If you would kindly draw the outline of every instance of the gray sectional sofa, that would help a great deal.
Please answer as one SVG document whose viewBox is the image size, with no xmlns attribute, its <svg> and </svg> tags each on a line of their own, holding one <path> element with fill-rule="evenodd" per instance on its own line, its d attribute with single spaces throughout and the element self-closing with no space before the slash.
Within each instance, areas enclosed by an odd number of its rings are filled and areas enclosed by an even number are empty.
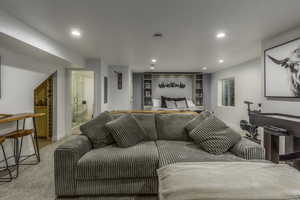
<svg viewBox="0 0 300 200">
<path fill-rule="evenodd" d="M 261 146 L 244 138 L 227 152 L 221 155 L 209 154 L 198 147 L 189 137 L 184 127 L 187 122 L 196 116 L 193 114 L 133 114 L 139 120 L 149 136 L 149 140 L 127 148 L 121 148 L 114 144 L 109 145 L 99 148 L 92 148 L 92 144 L 85 135 L 78 135 L 74 136 L 56 149 L 54 157 L 55 161 L 55 192 L 58 197 L 74 197 L 107 196 L 122 195 L 126 196 L 149 195 L 157 195 L 158 191 L 158 181 L 156 171 L 159 167 L 178 162 L 228 161 L 242 161 L 252 159 L 264 159 L 264 151 Z M 120 115 L 114 115 L 114 119 Z"/>
</svg>

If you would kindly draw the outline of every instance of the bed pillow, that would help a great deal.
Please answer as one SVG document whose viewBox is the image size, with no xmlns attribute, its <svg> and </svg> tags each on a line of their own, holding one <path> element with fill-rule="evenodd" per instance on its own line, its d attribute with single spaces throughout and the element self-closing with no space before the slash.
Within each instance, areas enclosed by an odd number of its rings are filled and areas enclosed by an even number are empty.
<svg viewBox="0 0 300 200">
<path fill-rule="evenodd" d="M 176 109 L 177 108 L 176 105 L 175 101 L 171 100 L 167 100 L 166 103 L 167 108 L 172 109 Z"/>
<path fill-rule="evenodd" d="M 226 152 L 234 145 L 241 140 L 241 135 L 230 128 L 226 126 L 226 124 L 214 116 L 211 116 L 206 119 L 194 129 L 189 134 L 196 144 L 200 145 L 200 147 L 209 153 L 216 154 L 218 155 Z"/>
<path fill-rule="evenodd" d="M 188 108 L 196 107 L 195 106 L 195 105 L 191 99 L 187 99 L 187 104 Z"/>
<path fill-rule="evenodd" d="M 118 146 L 123 147 L 127 147 L 135 145 L 141 142 L 145 139 L 146 133 L 144 129 L 136 118 L 131 114 L 125 114 L 120 117 L 116 119 L 105 124 L 105 126 L 107 129 L 111 134 L 115 140 Z"/>
<path fill-rule="evenodd" d="M 154 107 L 161 107 L 161 100 L 159 99 L 152 99 L 153 108 Z"/>
<path fill-rule="evenodd" d="M 186 128 L 187 132 L 190 132 L 195 128 L 207 118 L 211 115 L 211 113 L 207 111 L 202 111 L 204 112 L 201 112 L 198 116 L 191 120 L 185 125 L 185 130 Z"/>
<path fill-rule="evenodd" d="M 186 101 L 186 98 L 173 98 L 169 97 L 161 96 L 161 107 L 163 108 L 167 108 L 166 101 Z"/>
<path fill-rule="evenodd" d="M 103 147 L 107 145 L 111 144 L 115 142 L 113 138 L 108 131 L 104 127 L 106 123 L 111 121 L 114 119 L 113 118 L 109 112 L 103 112 L 98 116 L 86 123 L 80 126 L 81 133 L 87 136 L 92 144 L 93 148 L 98 148 Z"/>
<path fill-rule="evenodd" d="M 179 101 L 175 101 L 176 103 L 176 107 L 179 108 L 187 108 L 187 104 L 185 100 L 181 100 Z"/>
</svg>

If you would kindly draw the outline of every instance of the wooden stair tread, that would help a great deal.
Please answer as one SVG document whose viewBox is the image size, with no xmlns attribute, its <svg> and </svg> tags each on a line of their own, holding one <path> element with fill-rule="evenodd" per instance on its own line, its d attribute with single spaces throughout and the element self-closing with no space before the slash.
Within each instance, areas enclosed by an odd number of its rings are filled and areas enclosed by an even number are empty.
<svg viewBox="0 0 300 200">
<path fill-rule="evenodd" d="M 33 133 L 33 129 L 24 129 L 26 130 L 22 130 L 14 131 L 9 133 L 4 137 L 9 138 L 17 138 L 29 135 Z"/>
</svg>

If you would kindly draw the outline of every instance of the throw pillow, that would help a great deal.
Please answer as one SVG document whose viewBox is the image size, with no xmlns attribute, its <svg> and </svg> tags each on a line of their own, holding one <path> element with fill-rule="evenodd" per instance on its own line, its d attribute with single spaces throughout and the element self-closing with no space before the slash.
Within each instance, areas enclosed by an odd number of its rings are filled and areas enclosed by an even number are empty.
<svg viewBox="0 0 300 200">
<path fill-rule="evenodd" d="M 187 104 L 189 109 L 190 108 L 195 107 L 195 105 L 191 99 L 187 99 Z"/>
<path fill-rule="evenodd" d="M 179 100 L 181 101 L 176 101 L 176 104 L 177 108 L 187 108 L 187 104 L 185 100 Z"/>
<path fill-rule="evenodd" d="M 169 97 L 161 96 L 161 107 L 163 108 L 167 108 L 166 101 L 186 101 L 186 98 L 173 98 Z"/>
<path fill-rule="evenodd" d="M 115 140 L 118 146 L 123 147 L 127 147 L 135 145 L 139 143 L 144 140 L 146 134 L 144 129 L 132 114 L 125 114 L 120 117 L 112 121 L 107 123 L 105 126 L 109 131 Z"/>
<path fill-rule="evenodd" d="M 191 131 L 190 136 L 194 140 L 196 144 L 199 144 L 201 148 L 210 153 L 215 154 L 221 154 L 226 152 L 235 144 L 240 141 L 241 137 L 240 135 L 230 128 L 226 126 L 226 124 L 214 116 L 211 116 L 205 120 L 194 129 Z"/>
<path fill-rule="evenodd" d="M 177 108 L 176 105 L 175 101 L 171 100 L 170 101 L 169 100 L 165 101 L 166 103 L 167 108 L 168 108 L 172 109 Z"/>
<path fill-rule="evenodd" d="M 114 143 L 114 139 L 113 138 L 108 131 L 104 127 L 106 123 L 112 121 L 113 119 L 109 112 L 104 112 L 100 114 L 100 115 L 86 123 L 80 126 L 80 129 L 82 133 L 88 137 L 92 144 L 93 148 L 98 148 L 103 147 L 110 144 Z"/>
<path fill-rule="evenodd" d="M 161 100 L 159 99 L 152 99 L 153 108 L 154 107 L 161 107 Z"/>
<path fill-rule="evenodd" d="M 201 112 L 198 116 L 191 120 L 185 125 L 185 129 L 189 132 L 190 132 L 206 119 L 208 117 L 212 114 L 211 113 L 207 111 L 202 111 L 204 112 Z"/>
</svg>

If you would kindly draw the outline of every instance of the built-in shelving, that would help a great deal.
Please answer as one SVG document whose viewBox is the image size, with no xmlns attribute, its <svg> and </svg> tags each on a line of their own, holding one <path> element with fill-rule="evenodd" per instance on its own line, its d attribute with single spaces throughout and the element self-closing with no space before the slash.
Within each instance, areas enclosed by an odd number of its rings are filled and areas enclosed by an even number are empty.
<svg viewBox="0 0 300 200">
<path fill-rule="evenodd" d="M 142 99 L 143 103 L 143 109 L 146 110 L 147 110 L 152 108 L 153 88 L 153 75 L 155 76 L 159 73 L 144 73 L 143 78 L 143 88 L 142 86 L 143 92 L 142 90 L 143 95 Z M 203 101 L 204 97 L 203 92 L 203 74 L 201 73 L 189 73 L 193 80 L 193 102 L 194 102 L 196 106 L 203 106 Z M 176 74 L 178 77 L 181 73 L 176 73 Z M 182 73 L 182 74 L 186 75 L 188 73 Z"/>
<path fill-rule="evenodd" d="M 196 105 L 197 106 L 203 106 L 203 74 L 201 73 L 196 73 L 194 76 L 194 102 Z"/>
<path fill-rule="evenodd" d="M 152 105 L 152 75 L 153 74 L 147 73 L 144 74 L 143 85 L 143 96 L 144 94 L 143 103 L 144 109 L 147 109 L 147 107 L 151 107 Z"/>
</svg>

